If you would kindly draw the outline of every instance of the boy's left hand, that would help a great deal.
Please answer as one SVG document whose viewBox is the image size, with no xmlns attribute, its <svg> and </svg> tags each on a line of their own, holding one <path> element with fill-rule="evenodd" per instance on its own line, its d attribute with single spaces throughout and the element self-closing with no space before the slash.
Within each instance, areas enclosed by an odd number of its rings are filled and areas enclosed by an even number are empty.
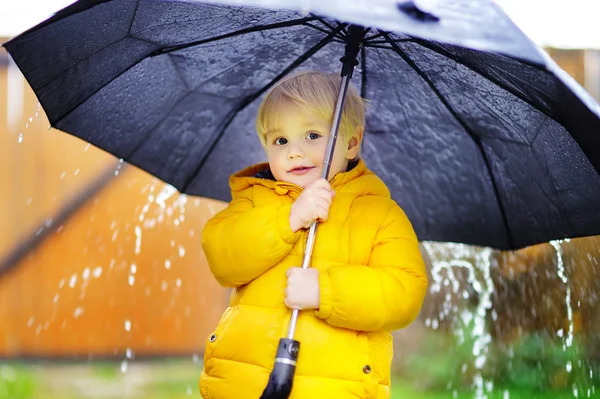
<svg viewBox="0 0 600 399">
<path fill-rule="evenodd" d="M 300 310 L 307 309 L 318 309 L 320 305 L 319 278 L 319 270 L 312 268 L 305 269 L 298 267 L 288 269 L 287 274 L 288 279 L 285 294 L 285 305 L 292 309 L 296 309 Z"/>
</svg>

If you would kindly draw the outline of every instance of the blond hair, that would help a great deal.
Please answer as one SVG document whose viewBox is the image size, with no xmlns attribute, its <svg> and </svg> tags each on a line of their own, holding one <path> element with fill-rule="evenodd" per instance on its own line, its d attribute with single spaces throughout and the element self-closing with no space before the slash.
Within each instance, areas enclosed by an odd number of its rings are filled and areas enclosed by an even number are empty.
<svg viewBox="0 0 600 399">
<path fill-rule="evenodd" d="M 257 133 L 263 145 L 266 146 L 266 138 L 269 128 L 270 119 L 276 114 L 280 107 L 291 104 L 301 107 L 313 113 L 322 119 L 332 124 L 332 121 L 341 81 L 339 75 L 312 71 L 291 75 L 277 82 L 264 98 L 258 112 L 256 124 Z M 365 124 L 365 103 L 353 86 L 349 85 L 341 119 L 339 132 L 340 136 L 349 139 L 358 127 L 363 129 Z"/>
</svg>

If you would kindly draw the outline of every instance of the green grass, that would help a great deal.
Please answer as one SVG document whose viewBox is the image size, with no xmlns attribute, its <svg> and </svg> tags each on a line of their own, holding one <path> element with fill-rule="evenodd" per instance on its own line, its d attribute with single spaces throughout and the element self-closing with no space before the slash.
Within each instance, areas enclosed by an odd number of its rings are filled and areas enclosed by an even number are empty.
<svg viewBox="0 0 600 399">
<path fill-rule="evenodd" d="M 14 362 L 0 366 L 0 399 L 85 399 L 89 398 L 132 399 L 171 399 L 200 398 L 197 386 L 197 381 L 202 367 L 188 359 L 174 360 L 135 362 L 129 364 L 127 372 L 121 373 L 121 362 L 65 363 L 45 363 L 33 364 Z M 412 381 L 395 378 L 393 384 L 392 399 L 445 399 L 449 398 L 470 399 L 475 397 L 474 391 L 457 392 L 455 397 L 452 391 L 419 390 Z M 544 392 L 510 389 L 509 399 L 554 399 L 573 398 L 573 392 Z M 504 389 L 498 388 L 488 395 L 488 399 L 505 399 Z M 579 397 L 587 397 L 586 393 Z"/>
</svg>

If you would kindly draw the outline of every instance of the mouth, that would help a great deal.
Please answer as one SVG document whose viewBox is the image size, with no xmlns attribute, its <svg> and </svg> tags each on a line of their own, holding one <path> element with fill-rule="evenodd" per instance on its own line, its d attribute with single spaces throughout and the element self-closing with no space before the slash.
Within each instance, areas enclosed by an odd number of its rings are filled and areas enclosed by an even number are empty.
<svg viewBox="0 0 600 399">
<path fill-rule="evenodd" d="M 301 167 L 296 167 L 289 170 L 288 169 L 288 173 L 296 174 L 299 175 L 304 174 L 308 172 L 313 169 L 314 169 L 314 167 L 300 166 Z"/>
</svg>

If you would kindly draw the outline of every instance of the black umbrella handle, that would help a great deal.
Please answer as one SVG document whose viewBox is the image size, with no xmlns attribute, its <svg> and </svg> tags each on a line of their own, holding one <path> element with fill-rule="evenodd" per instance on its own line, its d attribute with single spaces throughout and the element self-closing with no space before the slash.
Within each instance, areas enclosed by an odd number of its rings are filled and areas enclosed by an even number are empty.
<svg viewBox="0 0 600 399">
<path fill-rule="evenodd" d="M 293 385 L 293 381 L 299 349 L 300 343 L 294 339 L 281 338 L 278 347 L 274 367 L 269 377 L 269 381 L 260 399 L 281 399 L 288 398 L 291 392 Z"/>
</svg>

